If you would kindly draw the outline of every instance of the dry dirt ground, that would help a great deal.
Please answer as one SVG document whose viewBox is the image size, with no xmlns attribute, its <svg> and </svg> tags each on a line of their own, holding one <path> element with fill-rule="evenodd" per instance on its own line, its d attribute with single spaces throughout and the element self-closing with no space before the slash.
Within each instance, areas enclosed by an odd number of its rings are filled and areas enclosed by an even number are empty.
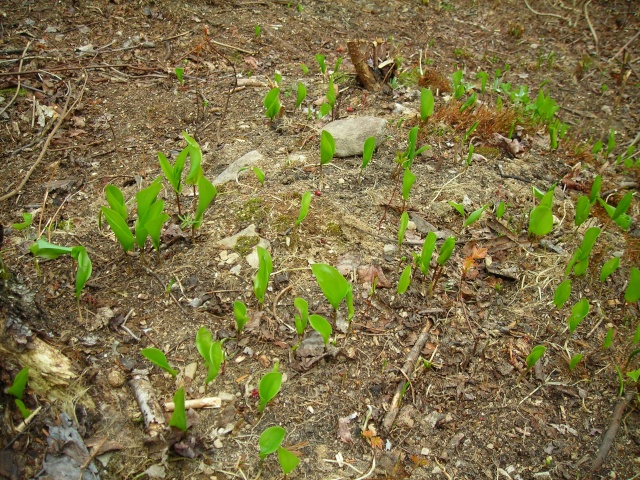
<svg viewBox="0 0 640 480">
<path fill-rule="evenodd" d="M 585 225 L 574 227 L 575 202 L 601 173 L 603 198 L 614 207 L 627 192 L 637 192 L 638 170 L 615 162 L 637 138 L 640 121 L 640 7 L 637 1 L 505 0 L 485 2 L 462 0 L 255 1 L 91 0 L 66 1 L 6 0 L 0 4 L 0 105 L 2 261 L 36 296 L 48 319 L 33 327 L 42 340 L 70 359 L 75 376 L 64 389 L 28 388 L 23 399 L 29 409 L 43 408 L 23 434 L 14 430 L 22 419 L 9 394 L 2 394 L 1 472 L 6 478 L 32 478 L 42 470 L 51 426 L 67 411 L 91 452 L 99 478 L 282 478 L 275 454 L 259 464 L 258 437 L 265 428 L 279 424 L 288 431 L 284 443 L 302 459 L 289 478 L 637 478 L 640 471 L 640 415 L 633 381 L 624 374 L 639 367 L 636 356 L 628 363 L 638 322 L 638 305 L 625 303 L 624 295 L 631 269 L 640 265 L 636 198 L 628 211 L 634 222 L 627 232 L 615 226 L 597 203 Z M 107 224 L 97 220 L 107 183 L 122 188 L 126 201 L 161 174 L 156 152 L 174 155 L 185 146 L 181 131 L 194 135 L 204 151 L 204 174 L 210 179 L 248 151 L 259 150 L 266 179 L 262 186 L 250 170 L 221 187 L 194 239 L 165 233 L 158 256 L 150 248 L 125 256 Z M 325 94 L 328 85 L 313 56 L 325 54 L 329 68 L 342 56 L 336 117 L 371 115 L 388 120 L 387 138 L 358 182 L 360 158 L 335 159 L 319 173 L 319 134 L 325 122 L 294 108 L 297 81 L 307 85 L 308 105 Z M 347 277 L 354 289 L 355 315 L 349 335 L 334 331 L 336 355 L 304 360 L 294 353 L 294 297 L 306 298 L 312 313 L 334 316 L 309 268 L 315 262 L 354 267 Z M 150 443 L 128 380 L 132 369 L 147 369 L 155 396 L 164 404 L 183 385 L 188 399 L 222 394 L 222 409 L 201 409 L 184 437 L 163 431 L 162 440 Z M 417 179 L 406 207 L 415 221 L 398 253 L 383 248 L 396 243 L 402 203 L 395 161 L 419 110 L 418 81 L 436 91 L 435 114 L 420 130 L 419 144 L 432 146 L 412 164 Z M 561 108 L 555 115 L 570 127 L 557 149 L 551 149 L 547 127 L 511 105 L 508 93 L 480 92 L 476 72 L 485 71 L 492 85 L 496 69 L 512 89 L 527 86 L 534 100 L 541 85 Z M 405 295 L 397 295 L 398 279 L 430 227 L 458 240 L 432 295 L 419 271 Z M 254 269 L 244 261 L 245 249 L 223 250 L 215 243 L 253 224 L 270 246 L 274 270 L 261 312 L 253 294 Z M 352 39 L 384 42 L 385 52 L 400 65 L 380 92 L 366 92 L 358 83 L 345 44 Z M 35 263 L 28 247 L 40 235 L 58 245 L 85 245 L 94 267 L 78 307 L 74 295 L 75 262 L 67 257 Z M 601 226 L 586 275 L 572 278 L 572 296 L 561 310 L 552 305 L 554 292 L 587 227 Z M 203 326 L 224 342 L 227 358 L 221 374 L 204 389 L 205 366 L 195 347 L 195 334 Z M 542 239 L 527 236 L 528 214 L 535 203 L 531 187 L 546 191 L 555 183 L 554 229 Z M 255 389 L 277 361 L 284 376 L 282 390 L 260 415 Z M 451 75 L 461 69 L 483 102 L 460 114 L 461 101 L 450 98 Z M 283 114 L 270 123 L 261 102 L 279 71 Z M 142 347 L 159 347 L 180 373 L 176 380 L 140 356 Z M 592 310 L 572 336 L 566 330 L 571 306 L 584 296 Z M 237 340 L 232 304 L 242 299 L 255 319 Z M 7 387 L 23 365 L 7 355 L 0 360 L 0 384 Z M 601 467 L 592 468 L 610 423 L 620 427 Z M 484 126 L 470 138 L 480 156 L 467 166 L 465 131 L 481 116 Z M 488 204 L 480 220 L 467 227 L 448 201 L 466 204 L 466 214 Z M 391 429 L 382 427 L 398 385 L 406 387 Z M 608 158 L 590 153 L 596 140 L 606 140 L 614 129 L 616 145 Z M 304 191 L 313 192 L 310 213 L 301 225 L 292 229 Z M 400 371 L 421 332 L 429 332 L 419 359 Z M 535 345 L 546 345 L 546 354 L 528 374 L 525 359 Z M 174 197 L 165 181 L 168 225 L 179 225 Z M 602 264 L 617 255 L 621 266 L 603 283 L 599 278 Z M 515 155 L 493 133 L 520 139 L 523 150 Z M 374 293 L 361 266 L 381 269 Z M 21 231 L 11 227 L 32 212 L 33 226 Z M 585 355 L 575 369 L 569 370 L 569 355 Z M 252 80 L 233 92 L 235 78 Z M 184 67 L 184 83 L 178 82 L 174 68 Z M 610 348 L 602 348 L 608 331 L 614 334 Z M 495 216 L 501 201 L 507 206 L 503 218 Z M 489 250 L 473 260 L 473 247 Z M 184 190 L 183 206 L 194 199 Z M 621 395 L 618 367 L 626 388 Z"/>
</svg>

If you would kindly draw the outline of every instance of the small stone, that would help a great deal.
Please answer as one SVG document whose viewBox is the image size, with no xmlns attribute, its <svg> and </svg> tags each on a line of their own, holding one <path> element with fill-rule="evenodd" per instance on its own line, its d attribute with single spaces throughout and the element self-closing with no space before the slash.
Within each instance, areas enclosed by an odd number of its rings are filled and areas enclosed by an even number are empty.
<svg viewBox="0 0 640 480">
<path fill-rule="evenodd" d="M 223 448 L 223 444 L 221 440 L 218 438 L 216 438 L 213 443 L 215 448 L 219 449 Z"/>
<path fill-rule="evenodd" d="M 228 271 L 231 273 L 231 274 L 239 276 L 242 269 L 241 265 L 239 264 L 237 264 Z"/>
<path fill-rule="evenodd" d="M 195 375 L 197 368 L 197 362 L 194 362 L 189 364 L 185 367 L 184 374 L 185 377 L 192 379 L 196 376 Z"/>
<path fill-rule="evenodd" d="M 416 223 L 412 221 L 409 221 L 407 225 L 407 230 L 411 231 L 415 231 L 416 229 Z"/>
<path fill-rule="evenodd" d="M 423 447 L 421 451 L 421 455 L 426 456 L 428 456 L 430 453 L 430 449 L 426 447 Z"/>
<path fill-rule="evenodd" d="M 220 392 L 218 395 L 222 402 L 234 402 L 236 399 L 235 395 L 231 394 L 227 392 Z"/>
<path fill-rule="evenodd" d="M 334 121 L 326 125 L 324 129 L 333 135 L 335 142 L 335 157 L 341 157 L 358 156 L 362 155 L 364 142 L 368 137 L 373 136 L 376 138 L 376 148 L 384 141 L 387 124 L 386 119 L 368 116 L 343 119 Z"/>
<path fill-rule="evenodd" d="M 108 377 L 107 377 L 109 385 L 114 388 L 118 388 L 123 386 L 125 382 L 125 378 L 123 374 L 118 370 L 112 370 L 108 373 Z"/>
</svg>

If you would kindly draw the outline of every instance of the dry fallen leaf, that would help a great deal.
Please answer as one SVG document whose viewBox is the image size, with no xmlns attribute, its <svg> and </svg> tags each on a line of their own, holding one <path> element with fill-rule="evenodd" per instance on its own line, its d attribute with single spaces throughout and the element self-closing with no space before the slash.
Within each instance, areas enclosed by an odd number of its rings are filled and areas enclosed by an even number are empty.
<svg viewBox="0 0 640 480">
<path fill-rule="evenodd" d="M 338 437 L 342 442 L 347 443 L 353 443 L 353 439 L 351 433 L 349 429 L 349 424 L 351 421 L 351 417 L 343 417 L 338 419 Z"/>
<path fill-rule="evenodd" d="M 365 265 L 358 268 L 358 277 L 361 283 L 367 283 L 372 285 L 375 278 L 377 278 L 377 282 L 376 284 L 377 288 L 390 288 L 391 284 L 384 274 L 382 268 L 378 266 L 374 265 Z"/>
</svg>

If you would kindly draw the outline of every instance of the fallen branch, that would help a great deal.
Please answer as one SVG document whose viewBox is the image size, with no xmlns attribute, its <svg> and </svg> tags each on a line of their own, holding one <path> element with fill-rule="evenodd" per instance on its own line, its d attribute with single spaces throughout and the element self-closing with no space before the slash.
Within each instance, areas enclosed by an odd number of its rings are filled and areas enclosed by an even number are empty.
<svg viewBox="0 0 640 480">
<path fill-rule="evenodd" d="M 221 408 L 221 402 L 222 402 L 220 397 L 208 397 L 204 398 L 185 400 L 185 410 L 193 409 L 206 408 Z M 164 411 L 171 412 L 175 410 L 175 404 L 172 402 L 168 402 L 164 404 Z"/>
<path fill-rule="evenodd" d="M 18 194 L 28 181 L 32 173 L 44 157 L 50 143 L 56 133 L 66 118 L 74 110 L 76 106 L 81 100 L 83 96 L 85 87 L 88 80 L 88 75 L 85 74 L 84 84 L 83 84 L 78 97 L 71 106 L 72 107 L 67 108 L 71 98 L 71 90 L 69 86 L 69 93 L 63 109 L 63 112 L 58 119 L 54 127 L 49 134 L 39 155 L 35 162 L 27 172 L 23 179 L 17 187 L 0 197 L 0 202 L 4 201 Z"/>
<path fill-rule="evenodd" d="M 7 104 L 0 112 L 0 117 L 4 113 L 15 100 L 19 93 L 21 85 L 21 72 L 24 58 L 29 47 L 32 42 L 28 42 L 24 50 L 20 59 L 19 66 L 17 74 L 17 85 L 15 94 L 12 98 Z"/>
<path fill-rule="evenodd" d="M 138 404 L 143 416 L 144 423 L 148 433 L 151 437 L 155 437 L 165 428 L 165 417 L 158 401 L 155 399 L 153 389 L 147 376 L 142 374 L 136 375 L 128 382 L 133 391 L 134 396 Z"/>
<path fill-rule="evenodd" d="M 591 471 L 596 471 L 602 466 L 607 455 L 612 446 L 619 428 L 623 414 L 629 404 L 636 394 L 636 389 L 630 389 L 624 397 L 618 400 L 618 401 L 614 408 L 610 424 L 602 439 L 600 447 L 591 467 Z"/>
<path fill-rule="evenodd" d="M 401 370 L 402 374 L 406 377 L 408 377 L 410 372 L 418 358 L 420 353 L 424 347 L 428 338 L 429 332 L 432 326 L 432 322 L 428 319 L 425 325 L 408 356 Z M 405 384 L 405 379 L 403 378 L 398 384 L 388 412 L 386 414 L 382 424 L 384 430 L 389 432 L 395 420 L 398 413 L 400 401 Z"/>
<path fill-rule="evenodd" d="M 360 50 L 359 43 L 358 41 L 348 41 L 347 44 L 348 49 L 351 60 L 355 68 L 358 78 L 361 82 L 366 90 L 375 92 L 380 90 L 380 86 L 374 77 L 368 65 L 364 59 Z"/>
</svg>

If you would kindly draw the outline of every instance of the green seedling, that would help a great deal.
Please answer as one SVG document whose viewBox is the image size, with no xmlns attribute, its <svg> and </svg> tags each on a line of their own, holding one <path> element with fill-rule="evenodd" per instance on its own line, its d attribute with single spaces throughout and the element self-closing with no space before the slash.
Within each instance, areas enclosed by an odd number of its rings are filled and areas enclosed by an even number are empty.
<svg viewBox="0 0 640 480">
<path fill-rule="evenodd" d="M 592 153 L 592 154 L 596 155 L 602 151 L 603 146 L 603 142 L 600 140 L 599 140 L 594 143 L 594 144 L 591 151 Z"/>
<path fill-rule="evenodd" d="M 468 167 L 470 166 L 472 162 L 473 156 L 475 149 L 475 147 L 472 142 L 471 144 L 470 142 L 469 147 L 466 162 L 466 166 Z"/>
<path fill-rule="evenodd" d="M 254 28 L 254 35 L 257 40 L 260 37 L 261 33 L 261 28 L 259 25 L 255 25 Z"/>
<path fill-rule="evenodd" d="M 615 148 L 616 144 L 615 137 L 615 130 L 611 129 L 608 138 L 606 154 L 605 153 L 605 158 L 608 157 Z"/>
<path fill-rule="evenodd" d="M 282 107 L 279 98 L 280 88 L 272 88 L 266 95 L 263 101 L 266 116 L 273 122 L 278 114 L 279 114 Z"/>
<path fill-rule="evenodd" d="M 617 218 L 613 218 L 616 214 L 617 208 L 614 207 L 605 202 L 602 198 L 598 197 L 597 199 L 601 206 L 602 206 L 613 222 L 617 224 L 622 230 L 627 231 L 630 227 L 632 223 L 632 218 L 627 214 L 623 212 L 618 214 Z"/>
<path fill-rule="evenodd" d="M 321 134 L 320 145 L 320 171 L 322 175 L 322 167 L 327 164 L 331 162 L 335 153 L 336 146 L 334 138 L 330 132 L 324 129 Z"/>
<path fill-rule="evenodd" d="M 187 423 L 185 405 L 185 396 L 184 387 L 179 388 L 173 398 L 174 410 L 169 422 L 169 425 L 178 429 L 186 433 L 188 427 Z"/>
<path fill-rule="evenodd" d="M 334 111 L 337 99 L 336 93 L 336 89 L 334 85 L 333 75 L 329 79 L 327 92 L 325 96 L 327 102 L 325 102 L 320 106 L 319 113 L 319 119 L 331 112 L 332 114 L 332 118 L 335 118 Z"/>
<path fill-rule="evenodd" d="M 600 277 L 600 281 L 603 282 L 613 273 L 617 270 L 620 264 L 620 257 L 614 257 L 609 260 L 605 262 L 601 270 Z"/>
<path fill-rule="evenodd" d="M 501 201 L 497 208 L 496 213 L 496 218 L 500 219 L 501 218 L 502 218 L 504 214 L 506 209 L 506 205 L 504 201 Z"/>
<path fill-rule="evenodd" d="M 429 271 L 431 259 L 434 251 L 437 237 L 434 232 L 429 232 L 423 243 L 423 245 L 420 256 L 415 255 L 416 262 L 424 276 L 427 277 Z"/>
<path fill-rule="evenodd" d="M 350 285 L 344 277 L 337 269 L 329 265 L 320 263 L 312 264 L 312 272 L 318 283 L 324 295 L 332 306 L 336 313 L 341 303 L 347 296 L 347 294 L 350 289 Z"/>
<path fill-rule="evenodd" d="M 185 147 L 178 155 L 173 165 L 171 165 L 166 157 L 162 152 L 158 152 L 159 163 L 164 174 L 172 187 L 176 197 L 176 202 L 178 210 L 178 215 L 182 217 L 180 198 L 183 186 L 182 181 L 182 175 L 186 159 L 189 154 L 189 147 Z M 122 216 L 126 219 L 126 206 Z M 112 185 L 108 185 L 107 189 L 114 186 Z M 109 198 L 109 193 L 107 190 L 107 198 Z M 110 206 L 114 208 L 111 202 L 109 202 Z"/>
<path fill-rule="evenodd" d="M 167 360 L 165 354 L 160 350 L 156 348 L 150 347 L 152 348 L 146 348 L 141 351 L 142 355 L 149 360 L 154 364 L 174 377 L 178 374 L 178 370 L 174 370 L 170 365 Z"/>
<path fill-rule="evenodd" d="M 183 83 L 184 68 L 180 67 L 176 67 L 174 70 L 177 78 L 180 84 L 182 85 Z"/>
<path fill-rule="evenodd" d="M 586 231 L 582 242 L 570 260 L 565 272 L 565 276 L 569 276 L 573 270 L 575 276 L 583 275 L 586 271 L 588 267 L 589 258 L 594 244 L 601 231 L 598 227 L 592 227 Z"/>
<path fill-rule="evenodd" d="M 550 146 L 551 150 L 556 150 L 558 147 L 558 127 L 556 123 L 551 123 L 548 125 L 548 129 L 550 137 Z"/>
<path fill-rule="evenodd" d="M 555 183 L 543 196 L 538 205 L 531 210 L 529 221 L 529 232 L 537 236 L 542 236 L 550 233 L 553 228 L 553 218 L 552 207 L 555 188 Z M 534 189 L 534 193 L 537 193 Z"/>
<path fill-rule="evenodd" d="M 279 86 L 280 85 L 282 81 L 282 76 L 281 74 L 277 69 L 274 74 L 274 82 L 275 86 Z M 285 93 L 286 95 L 286 92 Z"/>
<path fill-rule="evenodd" d="M 480 86 L 480 90 L 483 95 L 485 92 L 488 79 L 488 75 L 487 73 L 483 71 L 479 71 L 476 75 L 476 79 L 480 79 L 481 83 Z"/>
<path fill-rule="evenodd" d="M 434 99 L 433 94 L 430 89 L 422 88 L 420 92 L 420 111 L 421 121 L 424 122 L 433 115 L 434 109 Z"/>
<path fill-rule="evenodd" d="M 463 229 L 471 225 L 480 219 L 484 210 L 490 205 L 485 205 L 478 209 L 474 211 L 465 219 L 465 214 L 464 205 L 456 203 L 452 201 L 448 201 L 449 205 L 453 208 L 462 216 L 464 220 L 463 225 Z"/>
<path fill-rule="evenodd" d="M 442 273 L 444 265 L 449 259 L 451 256 L 455 247 L 455 237 L 448 237 L 445 241 L 440 249 L 440 253 L 437 259 L 437 267 L 434 273 L 432 282 L 429 288 L 428 296 L 432 296 L 434 288 L 438 281 Z"/>
<path fill-rule="evenodd" d="M 309 322 L 312 328 L 318 332 L 322 336 L 325 347 L 328 345 L 329 340 L 332 333 L 332 328 L 330 323 L 323 317 L 319 315 L 309 315 Z"/>
<path fill-rule="evenodd" d="M 125 253 L 126 252 L 133 250 L 135 245 L 135 239 L 124 218 L 117 212 L 113 209 L 102 207 L 101 212 L 105 217 Z"/>
<path fill-rule="evenodd" d="M 325 60 L 325 56 L 321 54 L 317 54 L 316 53 L 315 58 L 319 66 L 320 71 L 322 75 L 326 75 L 327 68 Z"/>
<path fill-rule="evenodd" d="M 581 196 L 578 200 L 576 206 L 575 221 L 575 225 L 578 226 L 585 222 L 589 216 L 590 212 L 591 204 L 589 197 L 585 196 Z"/>
<path fill-rule="evenodd" d="M 198 200 L 192 228 L 192 238 L 194 235 L 194 231 L 202 226 L 203 218 L 203 214 L 217 195 L 217 190 L 213 184 L 205 177 L 201 176 L 198 181 Z"/>
<path fill-rule="evenodd" d="M 24 419 L 28 418 L 31 414 L 31 411 L 27 408 L 22 400 L 22 397 L 28 381 L 29 368 L 25 367 L 16 375 L 12 384 L 7 390 L 6 392 L 14 397 L 14 401 L 21 414 Z"/>
<path fill-rule="evenodd" d="M 600 175 L 597 175 L 595 178 L 591 188 L 589 199 L 591 204 L 594 204 L 597 199 L 599 198 L 599 194 L 601 189 L 602 179 Z"/>
<path fill-rule="evenodd" d="M 458 99 L 463 95 L 466 90 L 463 81 L 463 74 L 462 70 L 458 70 L 452 74 L 454 98 Z"/>
<path fill-rule="evenodd" d="M 589 312 L 590 306 L 588 300 L 584 297 L 579 301 L 572 307 L 572 311 L 570 315 L 567 320 L 570 334 L 573 334 L 576 329 Z"/>
<path fill-rule="evenodd" d="M 462 113 L 463 112 L 470 107 L 474 106 L 477 99 L 477 95 L 474 91 L 467 100 L 466 102 L 462 104 L 459 111 Z"/>
<path fill-rule="evenodd" d="M 538 345 L 532 348 L 530 354 L 526 358 L 526 368 L 520 375 L 517 380 L 517 384 L 519 384 L 522 378 L 531 370 L 544 354 L 546 350 L 546 347 L 542 345 Z"/>
<path fill-rule="evenodd" d="M 186 148 L 190 163 L 189 171 L 185 179 L 185 183 L 193 186 L 194 197 L 196 192 L 196 187 L 200 178 L 202 175 L 202 152 L 197 142 L 190 136 L 186 132 L 182 132 L 182 134 L 187 143 L 187 147 Z"/>
<path fill-rule="evenodd" d="M 640 299 L 640 269 L 633 267 L 631 271 L 629 282 L 627 287 L 625 291 L 625 301 L 629 303 L 637 303 Z"/>
<path fill-rule="evenodd" d="M 572 290 L 571 284 L 571 280 L 567 279 L 562 282 L 556 289 L 554 293 L 554 297 L 553 302 L 557 309 L 561 309 L 566 302 L 569 298 Z"/>
<path fill-rule="evenodd" d="M 279 426 L 273 426 L 264 430 L 259 439 L 260 456 L 261 462 L 271 453 L 277 452 L 277 458 L 285 476 L 294 470 L 300 462 L 299 458 L 294 454 L 281 446 L 283 440 L 286 435 L 286 430 Z"/>
<path fill-rule="evenodd" d="M 258 246 L 257 251 L 259 262 L 259 267 L 255 277 L 254 278 L 254 293 L 258 301 L 260 306 L 262 306 L 270 277 L 273 268 L 272 265 L 272 258 L 268 251 L 262 247 Z"/>
<path fill-rule="evenodd" d="M 79 300 L 82 290 L 90 277 L 92 272 L 92 263 L 84 246 L 67 247 L 63 247 L 52 244 L 42 239 L 39 239 L 29 247 L 30 252 L 35 256 L 47 259 L 55 259 L 64 254 L 68 254 L 76 261 L 77 265 L 75 292 L 76 298 Z"/>
<path fill-rule="evenodd" d="M 144 248 L 147 237 L 151 237 L 153 245 L 156 251 L 159 251 L 161 229 L 164 223 L 169 219 L 169 215 L 163 213 L 164 205 L 164 200 L 157 200 L 157 196 L 162 188 L 159 178 L 150 185 L 136 194 L 136 200 L 138 208 L 138 217 L 135 223 L 135 237 L 137 245 L 140 249 Z"/>
<path fill-rule="evenodd" d="M 361 180 L 363 173 L 364 169 L 367 167 L 371 160 L 375 149 L 375 137 L 371 136 L 366 139 L 364 143 L 363 150 L 363 156 L 361 165 L 360 169 L 359 180 Z"/>
<path fill-rule="evenodd" d="M 401 215 L 398 233 L 398 245 L 401 246 L 403 241 L 404 237 L 408 224 L 409 219 L 408 215 L 406 211 L 403 211 L 402 215 Z"/>
<path fill-rule="evenodd" d="M 295 223 L 295 227 L 299 226 L 306 217 L 308 213 L 312 197 L 311 192 L 307 191 L 302 195 L 299 215 Z"/>
<path fill-rule="evenodd" d="M 240 301 L 234 301 L 233 308 L 234 314 L 238 335 L 242 333 L 244 327 L 250 318 L 247 314 L 247 309 L 244 303 Z"/>
<path fill-rule="evenodd" d="M 300 65 L 301 69 L 305 75 L 307 75 L 309 74 L 309 70 L 305 63 L 301 63 Z"/>
<path fill-rule="evenodd" d="M 627 372 L 626 375 L 632 380 L 636 383 L 638 383 L 640 379 L 640 369 L 638 369 L 636 370 Z"/>
<path fill-rule="evenodd" d="M 404 269 L 400 277 L 397 290 L 398 294 L 404 294 L 407 290 L 411 282 L 412 270 L 411 265 L 407 265 Z"/>
<path fill-rule="evenodd" d="M 199 353 L 203 358 L 208 368 L 208 373 L 205 381 L 205 385 L 214 380 L 218 375 L 225 358 L 224 350 L 223 350 L 221 342 L 214 342 L 211 334 L 205 327 L 201 327 L 196 334 L 196 346 Z"/>
<path fill-rule="evenodd" d="M 304 84 L 298 81 L 297 88 L 296 109 L 300 108 L 305 99 L 307 94 L 307 90 Z"/>
<path fill-rule="evenodd" d="M 576 354 L 571 357 L 569 364 L 570 371 L 573 371 L 583 358 L 583 354 Z"/>
<path fill-rule="evenodd" d="M 296 331 L 299 336 L 303 335 L 307 325 L 309 319 L 308 310 L 308 302 L 302 298 L 298 297 L 294 299 L 294 306 L 298 311 L 300 315 L 294 315 L 294 319 Z"/>
<path fill-rule="evenodd" d="M 282 380 L 282 373 L 278 372 L 278 363 L 276 362 L 272 371 L 264 375 L 260 381 L 258 390 L 260 401 L 258 411 L 262 413 L 267 404 L 277 395 L 281 388 Z"/>
<path fill-rule="evenodd" d="M 411 172 L 410 168 L 406 168 L 404 171 L 402 186 L 402 193 L 403 203 L 402 210 L 405 211 L 406 205 L 408 201 L 411 189 L 416 179 L 416 175 Z"/>
<path fill-rule="evenodd" d="M 263 170 L 262 170 L 258 167 L 253 167 L 252 171 L 255 175 L 261 185 L 264 186 L 265 178 L 265 174 Z"/>
<path fill-rule="evenodd" d="M 411 129 L 408 135 L 408 144 L 406 152 L 405 151 L 406 160 L 401 166 L 406 169 L 411 167 L 415 157 L 430 148 L 432 148 L 428 145 L 424 146 L 416 150 L 417 146 L 417 140 L 419 129 L 420 128 L 417 126 Z"/>
<path fill-rule="evenodd" d="M 16 223 L 12 224 L 12 228 L 19 231 L 24 231 L 24 230 L 28 231 L 32 223 L 33 218 L 33 214 L 29 213 L 22 213 L 23 220 L 24 221 L 20 223 Z"/>
<path fill-rule="evenodd" d="M 612 326 L 611 328 L 608 329 L 608 330 L 604 340 L 603 343 L 602 349 L 605 350 L 609 349 L 612 343 L 613 339 L 614 330 Z"/>
<path fill-rule="evenodd" d="M 550 123 L 552 120 L 555 114 L 561 107 L 549 96 L 545 95 L 544 91 L 540 88 L 538 96 L 534 102 L 529 104 L 525 109 L 532 112 L 532 116 L 539 121 L 545 123 Z"/>
</svg>

